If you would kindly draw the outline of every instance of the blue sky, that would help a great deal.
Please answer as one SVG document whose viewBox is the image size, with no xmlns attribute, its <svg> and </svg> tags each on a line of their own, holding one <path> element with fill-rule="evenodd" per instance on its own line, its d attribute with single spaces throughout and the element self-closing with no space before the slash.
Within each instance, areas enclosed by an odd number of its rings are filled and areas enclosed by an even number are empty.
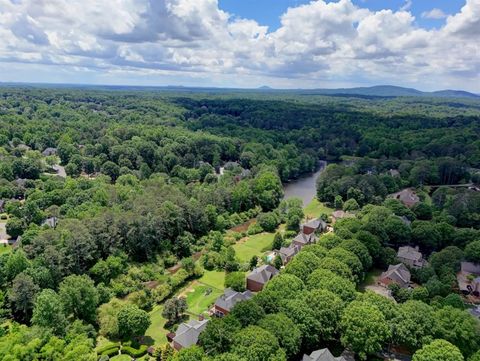
<svg viewBox="0 0 480 361">
<path fill-rule="evenodd" d="M 270 30 L 276 30 L 280 25 L 280 18 L 287 8 L 310 3 L 311 0 L 219 0 L 219 7 L 237 16 L 254 19 L 261 24 L 268 25 Z M 429 19 L 422 17 L 422 13 L 429 11 L 433 8 L 437 8 L 441 10 L 446 14 L 456 14 L 465 3 L 461 0 L 415 0 L 408 2 L 401 0 L 356 0 L 352 2 L 360 6 L 375 11 L 387 8 L 397 10 L 407 5 L 409 9 L 416 18 L 417 23 L 421 26 L 427 28 L 439 27 L 444 23 L 445 19 Z"/>
<path fill-rule="evenodd" d="M 276 88 L 330 88 L 389 84 L 412 87 L 423 90 L 458 89 L 480 92 L 480 0 L 312 0 L 124 0 L 120 2 L 111 0 L 0 0 L 0 81 L 99 84 L 208 86 L 253 88 L 266 85 Z"/>
</svg>

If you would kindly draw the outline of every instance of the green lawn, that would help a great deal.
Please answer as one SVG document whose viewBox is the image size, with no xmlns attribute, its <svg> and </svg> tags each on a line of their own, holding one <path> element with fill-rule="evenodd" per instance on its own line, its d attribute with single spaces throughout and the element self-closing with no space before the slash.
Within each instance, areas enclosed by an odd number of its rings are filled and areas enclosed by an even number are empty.
<svg viewBox="0 0 480 361">
<path fill-rule="evenodd" d="M 315 198 L 305 207 L 304 212 L 306 217 L 311 218 L 317 218 L 323 213 L 328 214 L 326 215 L 331 215 L 334 210 L 333 209 L 326 206 Z"/>
<path fill-rule="evenodd" d="M 208 309 L 223 292 L 224 291 L 202 284 L 198 284 L 193 287 L 193 292 L 187 292 L 186 299 L 188 307 L 187 311 L 195 315 L 199 315 L 208 310 Z"/>
<path fill-rule="evenodd" d="M 164 327 L 166 320 L 162 317 L 163 305 L 160 305 L 155 307 L 150 313 L 151 323 L 150 327 L 146 330 L 145 336 L 150 337 L 153 339 L 155 345 L 159 346 L 167 343 L 166 336 L 168 332 Z"/>
<path fill-rule="evenodd" d="M 112 361 L 131 361 L 132 359 L 133 358 L 128 355 L 124 354 L 120 355 L 118 355 L 111 358 L 109 359 Z"/>
<path fill-rule="evenodd" d="M 7 246 L 3 245 L 0 245 L 0 254 L 9 253 L 11 251 L 12 247 L 8 245 Z"/>
<path fill-rule="evenodd" d="M 234 245 L 233 248 L 235 249 L 237 258 L 242 262 L 248 262 L 254 256 L 261 256 L 264 251 L 273 243 L 274 233 L 264 233 L 266 232 L 251 236 L 250 236 Z"/>
<path fill-rule="evenodd" d="M 208 271 L 206 269 L 203 275 L 198 281 L 199 282 L 217 289 L 222 290 L 224 289 L 225 273 L 226 272 L 220 271 Z"/>
</svg>

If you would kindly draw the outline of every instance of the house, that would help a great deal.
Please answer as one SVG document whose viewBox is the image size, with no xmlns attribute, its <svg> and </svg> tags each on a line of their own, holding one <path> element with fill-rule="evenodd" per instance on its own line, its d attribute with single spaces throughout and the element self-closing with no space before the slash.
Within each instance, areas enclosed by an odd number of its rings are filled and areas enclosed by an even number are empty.
<svg viewBox="0 0 480 361">
<path fill-rule="evenodd" d="M 314 233 L 306 234 L 302 232 L 301 232 L 293 239 L 292 244 L 296 245 L 301 248 L 305 246 L 306 245 L 316 243 L 317 239 L 317 238 Z"/>
<path fill-rule="evenodd" d="M 313 219 L 307 222 L 301 226 L 303 233 L 308 235 L 313 233 L 316 232 L 323 232 L 327 227 L 327 226 L 326 222 L 319 218 L 315 219 Z"/>
<path fill-rule="evenodd" d="M 394 177 L 398 177 L 400 176 L 400 172 L 396 169 L 391 169 L 389 170 L 390 176 Z"/>
<path fill-rule="evenodd" d="M 350 218 L 354 217 L 354 214 L 341 210 L 337 210 L 332 213 L 332 223 L 334 224 L 337 220 L 345 218 Z"/>
<path fill-rule="evenodd" d="M 286 265 L 294 256 L 300 252 L 300 248 L 299 246 L 292 243 L 290 246 L 286 247 L 281 247 L 278 253 L 281 258 L 284 265 Z"/>
<path fill-rule="evenodd" d="M 394 283 L 398 285 L 403 288 L 406 288 L 410 286 L 410 282 L 411 276 L 410 272 L 406 266 L 402 263 L 395 265 L 390 265 L 387 271 L 383 272 L 379 278 L 379 284 L 385 287 L 389 286 L 390 284 Z"/>
<path fill-rule="evenodd" d="M 57 148 L 56 148 L 49 147 L 45 149 L 42 153 L 42 155 L 46 157 L 48 156 L 52 156 L 57 154 Z"/>
<path fill-rule="evenodd" d="M 258 292 L 262 290 L 264 286 L 268 281 L 280 272 L 274 267 L 270 265 L 263 265 L 263 266 L 256 268 L 248 275 L 246 279 L 247 283 L 247 289 L 253 292 Z"/>
<path fill-rule="evenodd" d="M 172 346 L 175 350 L 179 351 L 180 349 L 189 347 L 197 344 L 199 336 L 203 331 L 206 327 L 208 320 L 204 319 L 198 320 L 191 320 L 187 323 L 180 324 L 172 340 Z"/>
<path fill-rule="evenodd" d="M 251 299 L 253 296 L 252 292 L 248 290 L 244 292 L 238 292 L 228 288 L 223 292 L 225 293 L 216 299 L 213 309 L 214 314 L 221 317 L 221 316 L 228 315 L 233 307 L 239 302 Z"/>
<path fill-rule="evenodd" d="M 457 275 L 457 279 L 460 291 L 465 294 L 471 294 L 478 297 L 480 296 L 480 264 L 476 264 L 471 262 L 461 262 L 461 271 Z"/>
<path fill-rule="evenodd" d="M 55 229 L 58 223 L 58 218 L 56 217 L 48 217 L 42 224 L 42 226 L 45 225 L 49 226 L 51 228 Z"/>
<path fill-rule="evenodd" d="M 405 246 L 403 247 L 399 247 L 397 254 L 397 257 L 399 261 L 413 268 L 421 268 L 425 266 L 427 262 L 424 260 L 421 252 L 419 252 L 419 247 L 417 246 L 415 247 Z"/>
<path fill-rule="evenodd" d="M 416 204 L 420 202 L 420 200 L 418 196 L 413 189 L 409 188 L 400 191 L 396 193 L 389 195 L 390 198 L 393 198 L 398 200 L 408 207 L 412 207 Z"/>
<path fill-rule="evenodd" d="M 347 360 L 344 356 L 334 357 L 332 353 L 326 348 L 314 351 L 309 355 L 304 355 L 302 359 L 302 361 L 347 361 Z"/>
</svg>

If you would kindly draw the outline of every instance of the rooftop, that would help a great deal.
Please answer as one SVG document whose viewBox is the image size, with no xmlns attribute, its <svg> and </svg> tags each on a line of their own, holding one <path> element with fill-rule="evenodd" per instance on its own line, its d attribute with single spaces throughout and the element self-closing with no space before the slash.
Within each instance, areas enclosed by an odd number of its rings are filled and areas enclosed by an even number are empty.
<svg viewBox="0 0 480 361">
<path fill-rule="evenodd" d="M 253 297 L 253 293 L 248 290 L 244 292 L 238 292 L 231 289 L 232 288 L 228 288 L 224 290 L 224 294 L 217 298 L 215 305 L 227 311 L 229 311 L 239 302 L 247 300 Z"/>
<path fill-rule="evenodd" d="M 198 341 L 199 335 L 205 328 L 209 320 L 191 320 L 187 323 L 180 324 L 178 328 L 175 336 L 173 339 L 174 341 L 183 347 L 187 347 L 195 345 Z"/>
<path fill-rule="evenodd" d="M 254 269 L 247 277 L 249 279 L 255 281 L 259 283 L 264 284 L 268 281 L 274 276 L 278 274 L 279 272 L 276 268 L 270 265 L 264 265 L 262 266 Z"/>
</svg>

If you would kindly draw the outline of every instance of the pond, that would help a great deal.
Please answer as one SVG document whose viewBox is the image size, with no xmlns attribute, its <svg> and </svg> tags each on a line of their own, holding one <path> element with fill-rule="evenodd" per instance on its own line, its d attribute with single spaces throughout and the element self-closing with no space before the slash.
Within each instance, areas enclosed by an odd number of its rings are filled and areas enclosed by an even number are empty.
<svg viewBox="0 0 480 361">
<path fill-rule="evenodd" d="M 320 168 L 315 172 L 308 175 L 302 177 L 296 180 L 284 184 L 284 199 L 287 199 L 295 197 L 300 198 L 302 201 L 304 206 L 308 205 L 316 195 L 316 181 L 321 172 L 326 168 L 327 162 L 325 161 L 320 161 Z"/>
</svg>

